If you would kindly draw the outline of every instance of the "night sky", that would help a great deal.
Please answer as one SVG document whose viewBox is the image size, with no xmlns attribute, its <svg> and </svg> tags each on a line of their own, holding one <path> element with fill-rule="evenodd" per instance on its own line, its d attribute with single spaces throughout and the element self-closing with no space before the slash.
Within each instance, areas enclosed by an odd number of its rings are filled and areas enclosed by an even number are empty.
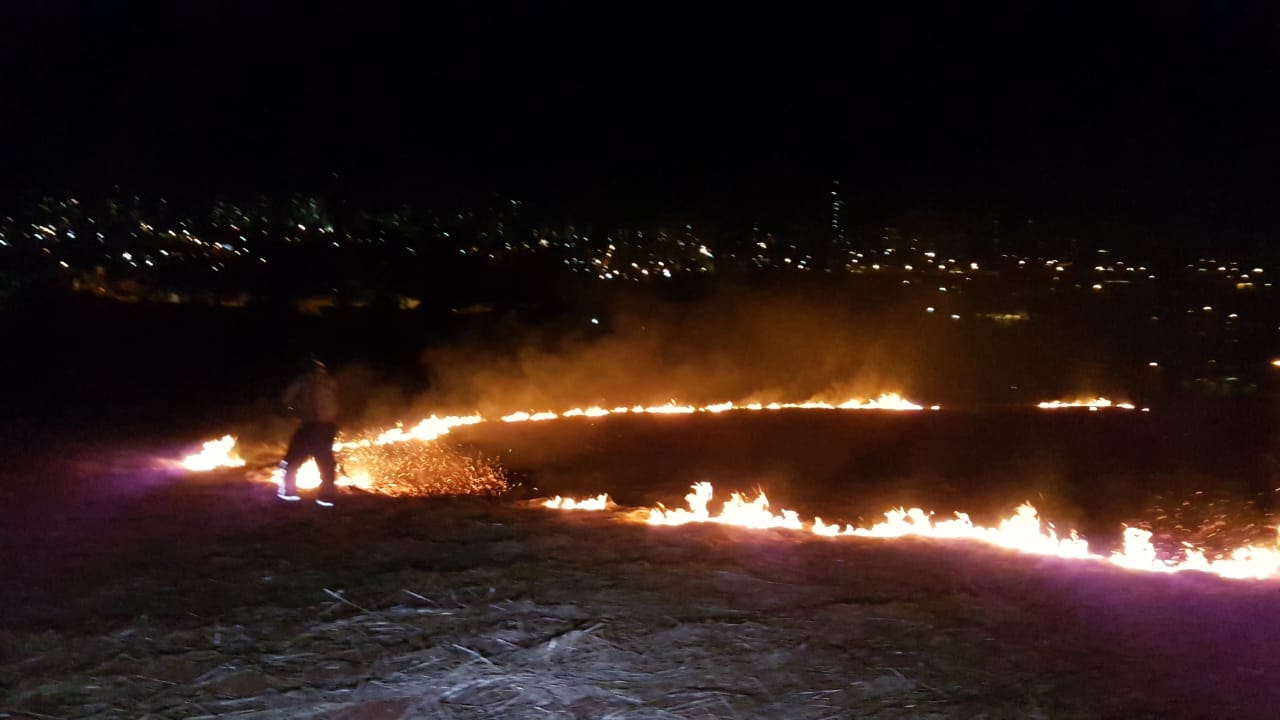
<svg viewBox="0 0 1280 720">
<path fill-rule="evenodd" d="M 677 216 L 736 222 L 796 212 L 840 179 L 853 216 L 867 218 L 935 217 L 945 222 L 1038 221 L 1074 228 L 1256 246 L 1280 230 L 1280 100 L 1280 16 L 1272 3 L 1170 1 L 1142 3 L 1013 3 L 1001 5 L 887 3 L 874 9 L 806 10 L 795 4 L 696 3 L 697 8 L 654 4 L 440 3 L 409 13 L 387 3 L 227 3 L 17 2 L 1 8 L 4 186 L 7 196 L 120 187 L 196 197 L 301 191 L 337 194 L 370 202 L 475 202 L 494 195 L 527 199 L 566 212 L 630 221 Z"/>
</svg>

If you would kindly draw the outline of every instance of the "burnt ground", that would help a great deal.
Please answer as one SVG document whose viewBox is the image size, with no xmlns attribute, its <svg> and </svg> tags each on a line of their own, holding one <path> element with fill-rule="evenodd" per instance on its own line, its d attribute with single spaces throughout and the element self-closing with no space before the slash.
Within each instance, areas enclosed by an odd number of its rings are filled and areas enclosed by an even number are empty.
<svg viewBox="0 0 1280 720">
<path fill-rule="evenodd" d="M 773 419 L 642 418 L 571 425 L 481 428 L 457 439 L 504 462 L 520 484 L 509 498 L 395 498 L 349 493 L 337 510 L 278 504 L 271 486 L 246 481 L 243 470 L 186 476 L 156 465 L 153 458 L 179 449 L 145 441 L 27 446 L 6 464 L 9 493 L 1 519 L 5 583 L 0 588 L 0 717 L 537 718 L 1272 718 L 1280 704 L 1280 582 L 1231 582 L 1201 575 L 1151 576 L 1097 565 L 1026 557 L 981 547 L 920 541 L 830 540 L 784 531 L 761 532 L 711 526 L 657 528 L 626 522 L 621 514 L 558 513 L 530 507 L 516 495 L 595 490 L 613 467 L 620 499 L 630 504 L 679 503 L 669 487 L 698 475 L 728 490 L 732 479 L 768 481 L 776 504 L 814 512 L 823 493 L 799 481 L 810 472 L 834 499 L 830 520 L 857 519 L 843 509 L 873 505 L 897 483 L 906 496 L 963 497 L 973 509 L 1019 485 L 996 477 L 1028 464 L 1018 458 L 1032 439 L 1063 435 L 1024 418 L 1003 425 L 943 424 L 936 417 L 884 421 Z M 1032 483 L 1050 507 L 1087 509 L 1088 488 L 1068 492 L 1062 479 L 1110 465 L 1107 487 L 1129 472 L 1128 494 L 1156 493 L 1154 481 L 1134 474 L 1142 456 L 1167 437 L 1164 428 L 1148 427 L 1111 441 L 1118 427 L 1096 417 L 1066 435 L 1076 438 L 1039 465 L 1059 468 L 1058 480 Z M 1170 480 L 1203 472 L 1189 453 L 1173 464 L 1167 452 L 1149 464 Z M 960 436 L 992 437 L 1005 426 L 1001 450 L 958 450 Z M 883 446 L 907 452 L 904 466 L 872 463 Z M 818 452 L 841 427 L 847 454 Z M 764 463 L 784 451 L 807 460 L 786 467 Z M 964 479 L 984 451 L 993 471 Z M 845 473 L 860 468 L 869 481 L 862 488 Z"/>
</svg>

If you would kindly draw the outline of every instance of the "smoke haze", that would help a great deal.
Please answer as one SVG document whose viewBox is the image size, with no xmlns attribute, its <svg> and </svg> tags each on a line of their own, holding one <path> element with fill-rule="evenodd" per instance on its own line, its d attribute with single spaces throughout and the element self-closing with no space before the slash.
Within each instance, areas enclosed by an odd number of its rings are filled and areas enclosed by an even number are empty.
<svg viewBox="0 0 1280 720">
<path fill-rule="evenodd" d="M 909 393 L 915 383 L 918 345 L 905 323 L 895 326 L 896 310 L 869 313 L 811 292 L 776 292 L 760 297 L 729 290 L 692 303 L 631 296 L 613 301 L 596 312 L 577 312 L 555 326 L 529 327 L 506 319 L 458 344 L 425 350 L 421 357 L 434 389 L 424 401 L 438 406 L 504 413 L 517 409 L 558 410 L 578 406 L 654 405 L 674 400 L 696 404 L 724 401 L 793 401 L 811 399 L 843 401 L 852 397 L 873 397 L 888 390 Z"/>
</svg>

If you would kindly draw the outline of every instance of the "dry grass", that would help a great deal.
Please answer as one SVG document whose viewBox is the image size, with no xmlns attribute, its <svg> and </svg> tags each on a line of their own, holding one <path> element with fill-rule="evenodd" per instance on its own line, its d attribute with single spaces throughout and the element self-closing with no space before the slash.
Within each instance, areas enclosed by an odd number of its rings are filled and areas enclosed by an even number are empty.
<svg viewBox="0 0 1280 720">
<path fill-rule="evenodd" d="M 718 526 L 652 527 L 624 522 L 622 513 L 553 512 L 494 493 L 497 465 L 439 445 L 428 458 L 412 445 L 378 460 L 405 495 L 346 493 L 336 510 L 278 503 L 270 483 L 245 481 L 243 470 L 167 479 L 152 475 L 143 489 L 121 497 L 94 496 L 81 515 L 67 511 L 0 536 L 9 553 L 0 614 L 0 718 L 211 718 L 387 720 L 406 718 L 797 718 L 1269 718 L 1280 697 L 1267 678 L 1280 671 L 1273 651 L 1280 625 L 1257 620 L 1274 601 L 1274 586 L 1121 574 L 1118 570 L 919 541 L 832 540 L 784 531 L 750 531 Z M 134 489 L 143 468 L 113 461 L 84 471 Z M 250 464 L 269 471 L 280 449 L 266 447 Z M 1177 511 L 1170 521 L 1193 523 Z"/>
<path fill-rule="evenodd" d="M 335 516 L 312 511 L 217 541 L 216 562 L 205 561 L 195 573 L 165 563 L 130 581 L 143 592 L 168 578 L 167 594 L 141 599 L 135 616 L 99 623 L 93 613 L 121 588 L 104 586 L 84 605 L 76 631 L 10 630 L 3 635 L 0 717 L 200 718 L 204 717 L 285 718 L 799 718 L 1086 717 L 1103 705 L 1063 690 L 1081 679 L 1009 631 L 1032 622 L 1014 607 L 996 607 L 973 594 L 968 570 L 916 548 L 905 555 L 879 544 L 815 541 L 784 533 L 753 533 L 722 528 L 645 528 L 587 514 L 564 515 L 488 501 L 355 498 Z M 204 596 L 211 580 L 232 589 L 215 602 Z"/>
</svg>

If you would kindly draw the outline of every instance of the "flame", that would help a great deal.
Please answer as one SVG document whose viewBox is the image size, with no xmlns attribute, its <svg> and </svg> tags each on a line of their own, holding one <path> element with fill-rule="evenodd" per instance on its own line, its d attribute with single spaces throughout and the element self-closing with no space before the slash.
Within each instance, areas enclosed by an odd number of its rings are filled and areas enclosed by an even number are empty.
<svg viewBox="0 0 1280 720">
<path fill-rule="evenodd" d="M 885 393 L 874 399 L 850 399 L 838 404 L 816 401 L 789 403 L 774 402 L 767 405 L 756 402 L 743 404 L 723 402 L 697 407 L 672 400 L 663 405 L 602 407 L 572 408 L 559 413 L 551 411 L 518 411 L 498 418 L 503 422 L 535 422 L 572 417 L 595 418 L 620 414 L 655 414 L 664 415 L 706 413 L 715 414 L 733 410 L 836 409 L 920 410 L 922 406 L 907 400 L 897 393 Z M 438 417 L 433 415 L 408 428 L 402 424 L 371 434 L 364 434 L 353 439 L 334 442 L 334 452 L 365 449 L 401 443 L 434 441 L 458 427 L 482 423 L 486 420 L 479 415 Z M 235 454 L 235 438 L 229 435 L 205 443 L 203 450 L 184 459 L 181 464 L 190 471 L 206 470 L 218 467 L 239 467 L 246 463 Z M 367 467 L 346 468 L 337 482 L 341 485 L 350 485 L 363 489 L 386 489 L 383 483 L 374 480 L 374 473 Z M 319 487 L 320 477 L 314 462 L 308 461 L 298 469 L 297 484 L 302 490 Z M 278 484 L 284 473 L 276 469 L 271 478 Z M 931 410 L 939 410 L 939 405 L 932 405 Z"/>
<path fill-rule="evenodd" d="M 872 399 L 852 398 L 839 403 L 816 400 L 802 402 L 736 403 L 728 401 L 699 406 L 680 403 L 674 399 L 663 405 L 620 407 L 609 409 L 597 406 L 569 409 L 558 413 L 550 411 L 537 412 L 519 411 L 500 417 L 501 422 L 521 422 L 538 421 L 572 417 L 601 417 L 616 414 L 646 414 L 669 415 L 702 413 L 717 414 L 730 411 L 750 411 L 792 409 L 917 411 L 925 409 L 922 405 L 909 401 L 897 393 L 884 393 Z M 940 405 L 933 405 L 928 409 L 939 410 Z"/>
<path fill-rule="evenodd" d="M 1215 560 L 1207 559 L 1203 550 L 1185 545 L 1185 557 L 1181 560 L 1160 560 L 1151 541 L 1152 532 L 1139 528 L 1129 527 L 1124 530 L 1121 550 L 1113 554 L 1111 561 L 1118 566 L 1141 571 L 1168 573 L 1189 570 L 1202 571 L 1230 579 L 1267 579 L 1280 574 L 1280 539 L 1276 547 L 1248 546 L 1236 548 L 1226 555 Z"/>
<path fill-rule="evenodd" d="M 337 442 L 333 446 L 335 453 L 346 451 L 342 460 L 343 472 L 339 473 L 336 484 L 395 495 L 413 493 L 415 485 L 404 478 L 392 481 L 386 476 L 391 473 L 403 475 L 403 467 L 390 468 L 386 462 L 380 462 L 388 453 L 374 453 L 370 449 L 412 443 L 430 443 L 449 433 L 455 428 L 478 424 L 484 421 L 479 415 L 441 417 L 433 415 L 406 429 L 402 424 L 375 434 Z M 320 486 L 321 480 L 318 467 L 313 460 L 307 460 L 299 469 L 296 480 L 298 489 L 314 489 Z M 435 470 L 440 470 L 440 458 L 418 458 L 423 464 L 436 466 Z M 487 487 L 494 486 L 493 478 L 482 472 L 483 480 L 478 484 Z M 283 469 L 277 468 L 272 475 L 278 486 L 283 479 Z M 445 483 L 454 490 L 461 489 L 466 483 Z M 483 487 L 471 488 L 483 492 Z M 374 474 L 380 476 L 375 483 Z"/>
<path fill-rule="evenodd" d="M 967 514 L 956 512 L 953 519 L 938 521 L 921 508 L 897 508 L 884 513 L 885 520 L 867 528 L 827 523 L 817 516 L 810 524 L 801 521 L 797 512 L 785 509 L 774 513 L 764 492 L 751 499 L 734 491 L 716 515 L 708 509 L 714 493 L 711 482 L 694 483 L 685 499 L 688 509 L 668 509 L 661 505 L 628 515 L 651 525 L 674 526 L 696 523 L 715 523 L 753 529 L 781 528 L 807 532 L 824 537 L 854 537 L 887 539 L 917 537 L 948 541 L 977 541 L 1016 552 L 1083 561 L 1103 562 L 1128 570 L 1164 573 L 1199 571 L 1230 579 L 1270 579 L 1280 577 L 1280 535 L 1275 546 L 1244 546 L 1216 559 L 1209 559 L 1202 550 L 1186 545 L 1183 558 L 1160 558 L 1148 531 L 1131 527 L 1124 531 L 1121 548 L 1108 556 L 1091 552 L 1088 542 L 1072 530 L 1063 538 L 1029 503 L 1019 506 L 1011 516 L 990 527 L 975 525 Z M 606 506 L 591 499 L 579 501 L 557 497 L 542 504 L 547 508 L 565 507 L 604 510 Z"/>
<path fill-rule="evenodd" d="M 560 416 L 553 412 L 544 412 L 532 413 L 522 411 L 501 417 L 501 421 L 506 422 L 541 421 L 555 419 Z"/>
<path fill-rule="evenodd" d="M 734 492 L 724 504 L 720 514 L 712 517 L 706 507 L 714 493 L 710 482 L 701 482 L 692 486 L 692 492 L 684 497 L 690 510 L 676 509 L 671 511 L 661 507 L 649 510 L 648 523 L 658 525 L 681 525 L 694 522 L 711 522 L 758 529 L 778 527 L 799 530 L 803 527 L 796 512 L 784 509 L 781 514 L 770 513 L 768 499 L 762 491 L 754 500 L 749 501 L 740 493 Z"/>
<path fill-rule="evenodd" d="M 451 432 L 454 428 L 482 423 L 484 419 L 477 415 L 440 417 L 433 415 L 406 429 L 402 424 L 377 433 L 335 442 L 333 448 L 335 452 L 348 451 L 347 456 L 356 455 L 367 462 L 373 459 L 366 449 L 416 442 L 429 443 Z M 190 471 L 202 471 L 220 467 L 242 467 L 246 462 L 235 452 L 236 438 L 230 434 L 221 438 L 205 442 L 201 451 L 183 458 L 181 465 Z M 357 463 L 338 475 L 337 484 L 367 490 L 398 494 L 396 485 L 374 480 L 374 473 Z M 299 467 L 296 481 L 298 489 L 314 489 L 320 486 L 321 480 L 318 467 L 313 460 L 308 460 Z M 270 480 L 279 485 L 283 478 L 283 468 L 277 468 L 270 474 Z M 492 478 L 486 478 L 484 485 L 493 486 Z"/>
<path fill-rule="evenodd" d="M 697 412 L 698 408 L 686 405 L 679 405 L 674 400 L 665 405 L 645 407 L 635 406 L 630 410 L 634 413 L 665 414 L 691 414 Z"/>
<path fill-rule="evenodd" d="M 978 541 L 1017 552 L 1100 562 L 1135 571 L 1168 573 L 1194 570 L 1232 579 L 1268 579 L 1280 577 L 1280 537 L 1273 546 L 1244 546 L 1210 560 L 1203 550 L 1186 545 L 1180 557 L 1161 558 L 1145 529 L 1128 527 L 1124 532 L 1120 549 L 1108 556 L 1092 553 L 1087 542 L 1073 530 L 1063 537 L 1029 504 L 1018 506 L 1013 515 L 990 527 L 975 525 L 967 514 L 956 512 L 953 519 L 939 521 L 920 508 L 896 508 L 885 513 L 885 520 L 868 528 L 826 523 L 819 516 L 805 524 L 794 510 L 771 511 L 768 497 L 761 491 L 753 499 L 735 491 L 714 516 L 708 508 L 714 493 L 711 483 L 701 481 L 685 498 L 687 509 L 667 509 L 661 505 L 639 512 L 648 524 L 674 526 L 698 522 L 723 524 L 755 529 L 778 528 L 809 532 L 818 536 L 884 538 L 921 537 L 947 541 Z M 457 427 L 485 422 L 481 416 L 428 417 L 407 430 L 402 424 L 375 434 L 335 443 L 334 448 L 361 457 L 370 466 L 349 469 L 338 483 L 393 494 L 412 494 L 421 489 L 412 482 L 402 486 L 375 475 L 382 456 L 367 454 L 373 448 L 392 446 L 431 448 L 434 441 Z M 564 412 L 516 413 L 500 418 L 506 422 L 536 421 L 562 417 L 600 417 L 612 414 L 637 413 L 664 414 L 719 413 L 731 410 L 774 410 L 786 408 L 922 410 L 923 406 L 907 401 L 897 394 L 885 394 L 873 400 L 851 400 L 837 405 L 820 401 L 800 403 L 720 403 L 699 407 L 670 403 L 658 406 L 572 408 Z M 235 450 L 235 438 L 230 435 L 204 443 L 201 451 L 182 460 L 183 467 L 194 471 L 245 465 Z M 488 474 L 464 467 L 466 478 L 449 487 L 467 492 L 494 493 L 504 486 L 499 475 L 490 468 Z M 577 499 L 557 497 L 540 503 L 548 509 L 603 511 L 616 507 L 605 493 L 592 498 Z M 1088 407 L 1134 409 L 1132 405 L 1099 398 L 1091 400 L 1039 403 L 1040 408 Z M 319 487 L 319 472 L 312 460 L 299 467 L 298 488 Z M 409 455 L 410 466 L 421 466 L 421 457 Z M 278 483 L 282 473 L 278 469 L 273 477 Z"/>
<path fill-rule="evenodd" d="M 889 393 L 872 400 L 861 402 L 851 399 L 837 406 L 840 409 L 876 409 L 899 410 L 923 410 L 922 406 L 908 401 L 896 393 Z M 940 409 L 935 404 L 932 409 Z"/>
<path fill-rule="evenodd" d="M 1130 410 L 1136 409 L 1135 405 L 1127 402 L 1114 402 L 1104 397 L 1066 401 L 1057 400 L 1038 403 L 1037 407 L 1043 409 L 1080 408 L 1088 408 L 1092 413 L 1100 409 L 1111 408 Z"/>
<path fill-rule="evenodd" d="M 311 490 L 319 488 L 321 484 L 321 475 L 317 465 L 313 459 L 309 459 L 299 466 L 295 480 L 296 488 L 303 490 Z M 373 490 L 373 483 L 367 472 L 362 471 L 352 474 L 338 473 L 336 479 L 336 485 L 342 487 L 353 487 L 363 490 Z M 272 470 L 271 479 L 279 487 L 283 486 L 284 467 L 278 467 Z"/>
<path fill-rule="evenodd" d="M 611 506 L 612 502 L 607 494 L 601 494 L 595 497 L 578 500 L 556 496 L 541 503 L 545 507 L 551 509 L 578 510 L 590 510 L 594 511 L 605 510 Z"/>
<path fill-rule="evenodd" d="M 406 430 L 401 423 L 372 437 L 366 437 L 352 441 L 335 443 L 334 450 L 338 451 L 354 447 L 365 447 L 413 441 L 433 441 L 446 434 L 456 427 L 479 424 L 484 421 L 480 415 L 438 417 L 433 415 L 420 421 L 414 426 Z"/>
<path fill-rule="evenodd" d="M 583 416 L 595 418 L 605 416 L 611 414 L 611 411 L 597 406 L 593 406 L 585 409 L 579 408 L 574 408 L 563 413 L 561 417 L 574 417 Z M 614 412 L 620 411 L 625 412 L 625 408 L 617 408 Z"/>
<path fill-rule="evenodd" d="M 185 469 L 192 471 L 207 471 L 221 467 L 243 467 L 246 463 L 235 451 L 236 438 L 231 435 L 225 435 L 221 438 L 204 442 L 199 452 L 188 456 L 180 462 Z"/>
<path fill-rule="evenodd" d="M 974 525 L 966 513 L 956 512 L 955 519 L 935 522 L 923 510 L 916 508 L 905 510 L 899 508 L 885 513 L 886 521 L 866 529 L 854 528 L 851 534 L 865 537 L 896 538 L 906 536 L 919 536 L 943 539 L 973 539 L 1020 552 L 1074 559 L 1092 558 L 1087 542 L 1072 531 L 1067 538 L 1059 538 L 1051 526 L 1046 527 L 1033 506 L 1025 503 L 1017 508 L 1014 515 L 1001 521 L 993 528 Z"/>
</svg>

